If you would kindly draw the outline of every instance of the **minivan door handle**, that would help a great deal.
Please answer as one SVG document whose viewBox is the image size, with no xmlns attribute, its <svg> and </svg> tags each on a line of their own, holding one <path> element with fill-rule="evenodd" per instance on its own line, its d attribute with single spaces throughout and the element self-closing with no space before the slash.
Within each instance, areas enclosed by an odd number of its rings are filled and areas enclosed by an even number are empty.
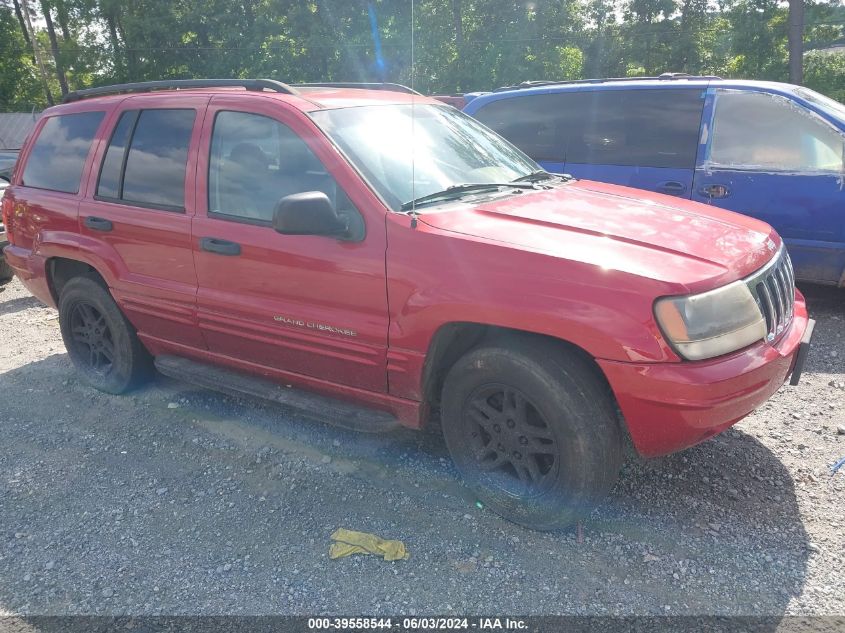
<svg viewBox="0 0 845 633">
<path fill-rule="evenodd" d="M 662 193 L 679 196 L 685 192 L 687 186 L 682 183 L 677 181 L 665 181 L 657 184 L 657 190 Z"/>
<path fill-rule="evenodd" d="M 113 225 L 111 221 L 97 217 L 89 216 L 84 219 L 84 226 L 89 229 L 106 232 L 112 231 Z"/>
<path fill-rule="evenodd" d="M 708 198 L 713 199 L 725 198 L 730 194 L 730 190 L 726 185 L 718 184 L 711 184 L 703 186 L 699 190 L 701 195 Z"/>
<path fill-rule="evenodd" d="M 200 248 L 205 251 L 217 254 L 229 256 L 238 256 L 241 252 L 241 246 L 237 243 L 222 239 L 210 237 L 204 237 L 200 239 Z"/>
</svg>

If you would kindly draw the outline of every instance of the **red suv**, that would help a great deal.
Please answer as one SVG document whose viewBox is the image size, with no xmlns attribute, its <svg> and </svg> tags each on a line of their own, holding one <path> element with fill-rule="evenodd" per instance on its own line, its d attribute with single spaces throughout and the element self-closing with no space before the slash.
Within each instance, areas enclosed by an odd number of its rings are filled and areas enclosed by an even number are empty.
<svg viewBox="0 0 845 633">
<path fill-rule="evenodd" d="M 71 359 L 91 386 L 121 394 L 157 369 L 223 391 L 258 395 L 315 410 L 341 424 L 377 431 L 397 423 L 418 429 L 438 419 L 458 469 L 488 507 L 518 523 L 545 530 L 570 523 L 610 489 L 618 474 L 627 435 L 643 456 L 661 455 L 693 445 L 736 423 L 775 392 L 790 374 L 797 383 L 812 330 L 803 298 L 794 288 L 792 266 L 779 236 L 764 222 L 677 198 L 548 174 L 516 148 L 456 109 L 413 93 L 313 86 L 294 87 L 268 80 L 195 80 L 123 85 L 74 93 L 64 104 L 46 111 L 21 155 L 1 207 L 10 242 L 4 255 L 30 292 L 60 311 L 61 331 Z"/>
</svg>

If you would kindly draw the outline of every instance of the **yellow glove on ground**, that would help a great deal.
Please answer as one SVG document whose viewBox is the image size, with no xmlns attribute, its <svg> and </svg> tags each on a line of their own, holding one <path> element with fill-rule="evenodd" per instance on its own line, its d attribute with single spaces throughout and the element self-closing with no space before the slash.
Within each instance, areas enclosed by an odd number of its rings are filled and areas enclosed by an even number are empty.
<svg viewBox="0 0 845 633">
<path fill-rule="evenodd" d="M 403 542 L 396 540 L 385 540 L 373 534 L 339 528 L 330 537 L 334 542 L 330 546 L 329 556 L 332 560 L 358 553 L 380 555 L 387 561 L 402 560 L 407 560 L 409 555 Z"/>
</svg>

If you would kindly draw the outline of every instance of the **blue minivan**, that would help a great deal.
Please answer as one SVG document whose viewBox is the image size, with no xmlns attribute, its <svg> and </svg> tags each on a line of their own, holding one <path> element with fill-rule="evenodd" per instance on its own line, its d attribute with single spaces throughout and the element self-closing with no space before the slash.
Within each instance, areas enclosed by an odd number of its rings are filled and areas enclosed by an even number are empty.
<svg viewBox="0 0 845 633">
<path fill-rule="evenodd" d="M 688 198 L 759 218 L 771 224 L 785 240 L 799 280 L 845 286 L 845 105 L 810 90 L 790 84 L 668 74 L 657 78 L 642 78 L 553 82 L 531 82 L 493 92 L 465 95 L 465 111 L 511 141 L 548 170 Z"/>
</svg>

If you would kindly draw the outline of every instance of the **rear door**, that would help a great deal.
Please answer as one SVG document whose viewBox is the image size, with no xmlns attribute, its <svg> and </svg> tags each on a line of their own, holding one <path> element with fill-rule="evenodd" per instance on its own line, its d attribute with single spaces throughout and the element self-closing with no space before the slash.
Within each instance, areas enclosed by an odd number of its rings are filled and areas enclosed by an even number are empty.
<svg viewBox="0 0 845 633">
<path fill-rule="evenodd" d="M 715 110 L 710 137 L 703 161 L 695 176 L 694 199 L 762 219 L 772 225 L 785 240 L 798 278 L 825 283 L 839 283 L 845 269 L 845 191 L 843 187 L 843 134 L 837 127 L 801 104 L 785 96 L 762 91 L 727 89 L 713 90 L 715 97 Z"/>
<path fill-rule="evenodd" d="M 688 198 L 691 193 L 705 93 L 702 88 L 644 89 L 632 88 L 572 91 L 561 93 L 561 116 L 564 122 L 565 171 L 575 177 L 612 183 Z"/>
<path fill-rule="evenodd" d="M 166 97 L 145 96 L 128 98 L 113 112 L 110 121 L 111 133 L 98 149 L 89 180 L 88 192 L 79 209 L 79 230 L 86 247 L 108 267 L 116 281 L 112 291 L 124 312 L 146 342 L 164 342 L 198 348 L 205 346 L 196 321 L 196 299 L 197 281 L 190 241 L 190 225 L 194 210 L 193 186 L 201 123 L 209 96 L 178 96 L 174 94 Z"/>
<path fill-rule="evenodd" d="M 275 99 L 216 96 L 209 107 L 204 128 L 198 173 L 207 175 L 196 191 L 201 210 L 193 222 L 193 247 L 199 281 L 198 306 L 201 329 L 210 349 L 224 362 L 263 374 L 267 368 L 282 371 L 292 383 L 315 388 L 326 382 L 375 391 L 386 391 L 386 359 L 388 320 L 385 272 L 385 208 L 377 203 L 344 160 L 306 116 Z M 365 223 L 365 236 L 359 241 L 343 241 L 332 237 L 279 234 L 270 226 L 276 203 L 285 195 L 316 190 L 326 193 L 341 213 Z"/>
</svg>

